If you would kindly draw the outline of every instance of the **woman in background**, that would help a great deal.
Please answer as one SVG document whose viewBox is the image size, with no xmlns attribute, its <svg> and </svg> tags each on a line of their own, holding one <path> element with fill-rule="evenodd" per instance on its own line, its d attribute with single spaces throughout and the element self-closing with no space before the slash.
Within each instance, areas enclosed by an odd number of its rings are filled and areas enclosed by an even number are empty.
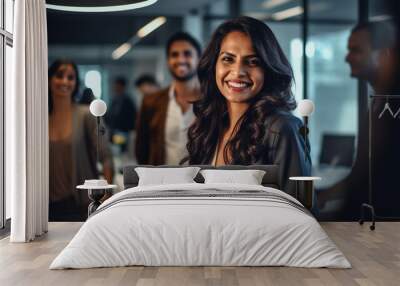
<svg viewBox="0 0 400 286">
<path fill-rule="evenodd" d="M 291 86 L 293 79 L 293 73 L 290 65 L 274 35 L 267 25 L 260 21 L 249 17 L 240 17 L 226 22 L 220 25 L 215 32 L 199 63 L 198 72 L 202 93 L 202 98 L 194 104 L 193 108 L 196 118 L 188 133 L 189 140 L 187 146 L 189 154 L 188 158 L 189 164 L 205 164 L 222 165 L 229 164 L 240 165 L 263 164 L 278 164 L 280 169 L 280 184 L 283 190 L 292 195 L 295 193 L 295 185 L 289 181 L 289 176 L 299 176 L 310 175 L 311 163 L 309 153 L 305 154 L 305 142 L 299 131 L 303 123 L 289 112 L 296 108 L 296 103 L 291 91 Z"/>
<path fill-rule="evenodd" d="M 79 77 L 77 67 L 71 60 L 56 60 L 50 67 L 48 72 L 49 84 L 48 100 L 49 106 L 49 169 L 50 173 L 49 180 L 49 221 L 83 221 L 87 216 L 88 196 L 86 192 L 76 190 L 76 186 L 84 183 L 84 179 L 94 179 L 98 178 L 96 162 L 96 119 L 90 114 L 88 106 L 79 105 L 74 102 L 79 90 Z M 104 176 L 110 184 L 113 178 L 113 163 L 111 154 L 108 148 L 106 140 L 102 140 L 99 156 L 103 166 Z"/>
</svg>

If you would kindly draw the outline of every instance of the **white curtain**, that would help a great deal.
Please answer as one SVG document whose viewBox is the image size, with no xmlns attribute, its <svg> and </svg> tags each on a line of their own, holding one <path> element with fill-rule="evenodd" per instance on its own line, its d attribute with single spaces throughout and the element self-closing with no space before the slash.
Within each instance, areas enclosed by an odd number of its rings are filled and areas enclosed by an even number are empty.
<svg viewBox="0 0 400 286">
<path fill-rule="evenodd" d="M 11 233 L 10 242 L 28 242 L 48 231 L 48 225 L 48 129 L 48 96 L 47 71 L 48 67 L 47 58 L 47 30 L 45 0 L 17 0 L 15 3 L 13 59 L 15 63 L 12 78 L 13 94 L 6 99 L 6 187 L 11 189 Z"/>
</svg>

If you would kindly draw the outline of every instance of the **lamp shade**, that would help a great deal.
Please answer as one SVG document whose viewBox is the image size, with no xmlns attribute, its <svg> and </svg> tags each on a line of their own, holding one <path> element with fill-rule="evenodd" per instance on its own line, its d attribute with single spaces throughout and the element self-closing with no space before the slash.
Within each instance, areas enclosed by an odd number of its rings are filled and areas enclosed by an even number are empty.
<svg viewBox="0 0 400 286">
<path fill-rule="evenodd" d="M 90 105 L 90 110 L 91 114 L 97 117 L 101 117 L 102 116 L 106 113 L 107 107 L 106 103 L 103 100 L 99 99 L 95 99 L 97 100 L 93 100 Z"/>
<path fill-rule="evenodd" d="M 298 110 L 301 116 L 306 117 L 310 116 L 313 112 L 315 108 L 313 101 L 308 99 L 304 99 L 300 101 L 298 105 Z"/>
</svg>

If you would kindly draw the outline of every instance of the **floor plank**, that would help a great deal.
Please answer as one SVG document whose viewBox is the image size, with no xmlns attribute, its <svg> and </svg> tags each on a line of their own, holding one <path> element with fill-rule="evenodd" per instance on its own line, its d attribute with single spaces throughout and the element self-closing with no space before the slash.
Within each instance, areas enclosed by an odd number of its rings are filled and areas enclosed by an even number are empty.
<svg viewBox="0 0 400 286">
<path fill-rule="evenodd" d="M 344 253 L 352 264 L 353 269 L 315 269 L 280 267 L 128 267 L 76 270 L 64 270 L 50 271 L 48 267 L 57 254 L 63 249 L 80 227 L 82 223 L 50 223 L 48 233 L 31 243 L 10 243 L 8 238 L 0 240 L 0 285 L 4 286 L 31 285 L 71 286 L 76 285 L 125 285 L 148 286 L 178 286 L 182 285 L 205 286 L 225 285 L 230 286 L 302 285 L 307 286 L 333 285 L 360 286 L 385 286 L 398 285 L 398 273 L 400 273 L 400 222 L 387 222 L 377 223 L 376 231 L 370 231 L 367 225 L 360 226 L 355 222 L 333 222 L 321 224 L 330 237 Z"/>
</svg>

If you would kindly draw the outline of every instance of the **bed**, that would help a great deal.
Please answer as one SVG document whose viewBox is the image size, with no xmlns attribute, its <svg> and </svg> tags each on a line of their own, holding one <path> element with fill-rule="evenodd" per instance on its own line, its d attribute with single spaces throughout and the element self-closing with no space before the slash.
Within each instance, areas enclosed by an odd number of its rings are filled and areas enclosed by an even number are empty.
<svg viewBox="0 0 400 286">
<path fill-rule="evenodd" d="M 351 268 L 350 264 L 343 254 L 330 239 L 307 209 L 292 197 L 279 190 L 277 166 L 226 166 L 219 169 L 252 169 L 265 170 L 261 185 L 254 185 L 231 183 L 203 183 L 204 179 L 198 173 L 194 183 L 138 186 L 139 177 L 135 170 L 136 166 L 129 166 L 124 169 L 124 178 L 125 190 L 113 196 L 102 204 L 98 209 L 84 224 L 72 240 L 50 265 L 50 269 L 112 267 L 136 265 L 153 266 L 277 266 Z M 213 169 L 213 166 L 199 166 L 203 169 Z"/>
</svg>

